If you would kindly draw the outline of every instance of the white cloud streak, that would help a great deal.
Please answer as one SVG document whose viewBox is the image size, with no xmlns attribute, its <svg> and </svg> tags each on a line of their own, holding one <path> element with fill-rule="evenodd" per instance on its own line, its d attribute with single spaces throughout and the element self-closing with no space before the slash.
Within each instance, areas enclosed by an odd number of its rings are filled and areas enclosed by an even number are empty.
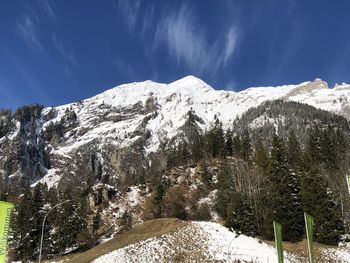
<svg viewBox="0 0 350 263">
<path fill-rule="evenodd" d="M 156 49 L 166 47 L 171 56 L 175 58 L 177 64 L 183 63 L 191 69 L 201 72 L 210 72 L 214 73 L 221 67 L 230 61 L 236 49 L 238 38 L 238 31 L 236 30 L 236 26 L 232 26 L 224 35 L 219 35 L 215 40 L 208 37 L 205 30 L 195 19 L 195 15 L 190 10 L 187 5 L 183 5 L 176 11 L 163 15 L 156 29 L 154 40 Z"/>
<path fill-rule="evenodd" d="M 207 72 L 215 73 L 221 68 L 231 61 L 236 51 L 239 38 L 238 30 L 236 24 L 232 24 L 228 29 L 217 33 L 215 38 L 209 37 L 204 27 L 196 19 L 196 15 L 187 4 L 182 4 L 179 8 L 163 9 L 160 17 L 155 17 L 155 6 L 152 5 L 141 14 L 140 10 L 141 0 L 131 1 L 119 0 L 116 7 L 119 15 L 125 22 L 130 33 L 137 33 L 139 37 L 146 41 L 151 42 L 149 50 L 153 53 L 162 49 L 165 49 L 169 56 L 175 60 L 177 66 L 185 65 L 189 69 L 199 73 Z"/>
<path fill-rule="evenodd" d="M 130 31 L 135 29 L 138 19 L 141 4 L 141 0 L 134 0 L 130 1 L 126 0 L 118 0 L 117 3 L 116 7 L 119 15 L 121 15 Z"/>
<path fill-rule="evenodd" d="M 57 20 L 54 10 L 54 6 L 52 1 L 50 0 L 39 0 L 39 3 L 42 9 L 42 10 L 51 21 L 55 23 Z"/>
<path fill-rule="evenodd" d="M 24 15 L 18 20 L 17 21 L 17 30 L 19 34 L 24 40 L 29 47 L 42 51 L 44 50 L 43 46 L 40 41 L 38 34 L 37 29 L 33 20 L 29 15 Z"/>
<path fill-rule="evenodd" d="M 226 36 L 226 42 L 224 54 L 224 63 L 226 64 L 232 56 L 236 48 L 237 41 L 238 39 L 238 35 L 236 26 L 232 26 L 228 32 Z"/>
<path fill-rule="evenodd" d="M 52 34 L 52 38 L 55 49 L 59 52 L 66 61 L 75 66 L 79 66 L 78 65 L 77 61 L 73 52 L 67 52 L 63 46 L 63 45 L 58 39 L 55 34 Z"/>
<path fill-rule="evenodd" d="M 37 0 L 30 5 L 28 4 L 25 5 L 26 13 L 17 19 L 16 24 L 16 28 L 19 35 L 25 42 L 29 47 L 40 51 L 44 51 L 44 47 L 40 39 L 39 30 L 39 24 L 44 22 L 43 19 L 49 20 L 54 23 L 58 20 L 55 14 L 53 4 L 51 0 Z"/>
</svg>

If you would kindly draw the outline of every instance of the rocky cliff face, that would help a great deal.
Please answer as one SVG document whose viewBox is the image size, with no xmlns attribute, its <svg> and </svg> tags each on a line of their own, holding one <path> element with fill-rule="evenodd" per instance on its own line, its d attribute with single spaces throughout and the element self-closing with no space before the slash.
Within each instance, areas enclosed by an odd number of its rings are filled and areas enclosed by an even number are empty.
<svg viewBox="0 0 350 263">
<path fill-rule="evenodd" d="M 23 175 L 28 177 L 33 185 L 39 181 L 46 183 L 50 186 L 60 187 L 68 183 L 73 183 L 82 187 L 93 185 L 98 193 L 96 199 L 117 194 L 115 189 L 121 189 L 163 170 L 166 168 L 165 151 L 181 138 L 190 138 L 207 129 L 212 124 L 215 115 L 223 122 L 224 128 L 231 127 L 235 119 L 252 107 L 256 107 L 269 100 L 282 100 L 299 102 L 340 115 L 350 118 L 350 85 L 344 84 L 329 90 L 327 83 L 319 80 L 288 86 L 251 88 L 240 92 L 222 91 L 216 90 L 197 78 L 189 76 L 169 84 L 162 84 L 149 81 L 121 85 L 91 98 L 63 106 L 44 108 L 38 105 L 22 107 L 14 113 L 7 111 L 0 112 L 0 176 L 5 179 L 16 179 Z M 193 120 L 189 126 L 190 115 Z"/>
</svg>

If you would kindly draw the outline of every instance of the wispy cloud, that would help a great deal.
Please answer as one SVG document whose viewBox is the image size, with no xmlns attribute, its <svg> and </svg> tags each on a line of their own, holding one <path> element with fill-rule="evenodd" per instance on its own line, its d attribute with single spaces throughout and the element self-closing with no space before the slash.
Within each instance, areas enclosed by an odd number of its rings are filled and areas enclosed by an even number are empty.
<svg viewBox="0 0 350 263">
<path fill-rule="evenodd" d="M 17 22 L 17 30 L 21 38 L 22 37 L 23 38 L 27 45 L 31 47 L 32 48 L 42 51 L 44 50 L 43 46 L 38 36 L 37 28 L 34 21 L 33 20 L 29 15 L 25 15 L 18 19 Z"/>
<path fill-rule="evenodd" d="M 232 26 L 228 32 L 227 33 L 226 38 L 226 42 L 224 56 L 224 63 L 226 64 L 232 56 L 236 48 L 236 46 L 238 38 L 238 34 L 236 26 Z"/>
<path fill-rule="evenodd" d="M 224 66 L 231 61 L 236 50 L 239 37 L 239 32 L 235 23 L 228 27 L 228 29 L 218 33 L 214 40 L 207 33 L 206 29 L 196 20 L 197 16 L 186 2 L 177 8 L 172 8 L 160 10 L 162 15 L 158 18 L 155 14 L 155 8 L 152 4 L 142 12 L 140 12 L 141 0 L 131 1 L 118 0 L 116 6 L 119 16 L 123 19 L 131 33 L 136 33 L 140 38 L 151 43 L 148 49 L 152 52 L 157 52 L 160 50 L 165 49 L 169 56 L 175 60 L 177 66 L 185 65 L 190 70 L 200 73 L 207 72 L 216 73 L 218 69 Z"/>
<path fill-rule="evenodd" d="M 75 66 L 78 66 L 78 64 L 75 56 L 73 52 L 69 52 L 64 48 L 62 43 L 59 40 L 56 35 L 57 34 L 52 34 L 52 38 L 55 49 L 61 54 L 65 61 L 66 61 L 71 64 Z"/>
<path fill-rule="evenodd" d="M 187 5 L 183 4 L 179 9 L 166 14 L 162 17 L 156 29 L 154 40 L 156 49 L 166 47 L 171 56 L 175 58 L 178 65 L 183 62 L 190 68 L 202 72 L 210 72 L 215 73 L 218 69 L 226 64 L 232 57 L 235 51 L 238 38 L 238 31 L 236 30 L 236 26 L 232 26 L 228 31 L 217 37 L 215 41 L 208 37 L 205 30 L 195 19 L 195 15 Z"/>
<path fill-rule="evenodd" d="M 48 21 L 55 23 L 57 22 L 57 18 L 54 11 L 54 6 L 52 0 L 38 0 L 30 4 L 25 4 L 25 13 L 17 19 L 16 24 L 16 28 L 19 35 L 25 42 L 29 47 L 40 51 L 44 51 L 44 46 L 42 43 L 39 32 L 40 24 L 45 23 Z"/>
<path fill-rule="evenodd" d="M 54 13 L 54 8 L 53 1 L 51 0 L 39 0 L 39 4 L 41 7 L 41 9 L 51 21 L 55 23 L 57 22 L 57 18 L 55 12 Z"/>
<path fill-rule="evenodd" d="M 118 13 L 124 20 L 129 30 L 135 30 L 138 19 L 141 4 L 141 0 L 125 1 L 127 0 L 118 0 L 116 3 L 115 7 L 117 8 Z"/>
</svg>

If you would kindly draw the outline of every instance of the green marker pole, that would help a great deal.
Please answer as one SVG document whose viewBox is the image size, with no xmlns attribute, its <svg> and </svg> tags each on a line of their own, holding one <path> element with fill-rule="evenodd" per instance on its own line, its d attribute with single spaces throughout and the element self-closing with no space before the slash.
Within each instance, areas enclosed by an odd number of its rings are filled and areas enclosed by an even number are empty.
<svg viewBox="0 0 350 263">
<path fill-rule="evenodd" d="M 304 214 L 305 222 L 307 238 L 308 249 L 309 257 L 309 263 L 314 263 L 314 259 L 313 244 L 313 234 L 314 218 L 311 216 L 305 213 Z"/>
<path fill-rule="evenodd" d="M 283 254 L 282 237 L 282 228 L 281 224 L 280 224 L 275 221 L 273 221 L 274 230 L 275 240 L 276 247 L 277 251 L 278 259 L 278 263 L 283 263 L 284 261 Z"/>
<path fill-rule="evenodd" d="M 11 203 L 4 202 L 0 201 L 0 263 L 5 263 L 6 258 L 7 246 L 7 242 L 9 233 L 10 225 L 11 213 L 13 208 L 13 204 Z"/>
</svg>

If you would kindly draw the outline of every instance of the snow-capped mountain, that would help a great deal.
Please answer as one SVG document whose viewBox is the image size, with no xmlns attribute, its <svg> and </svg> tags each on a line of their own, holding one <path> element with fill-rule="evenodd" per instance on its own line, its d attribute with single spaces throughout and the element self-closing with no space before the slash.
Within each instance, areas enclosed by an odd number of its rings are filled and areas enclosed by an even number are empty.
<svg viewBox="0 0 350 263">
<path fill-rule="evenodd" d="M 259 140 L 264 142 L 267 150 L 271 147 L 271 141 L 277 133 L 282 141 L 294 131 L 301 148 L 305 149 L 314 126 L 323 131 L 334 131 L 333 137 L 316 134 L 323 145 L 334 145 L 333 151 L 342 153 L 333 155 L 335 163 L 346 158 L 346 142 L 350 137 L 350 101 L 350 85 L 344 84 L 329 89 L 327 83 L 321 80 L 277 87 L 262 87 L 252 88 L 239 92 L 217 90 L 192 75 L 166 85 L 149 81 L 121 85 L 90 98 L 66 105 L 46 108 L 37 104 L 20 107 L 15 112 L 0 110 L 0 191 L 4 196 L 9 195 L 15 200 L 21 200 L 22 192 L 30 192 L 30 184 L 36 194 L 41 193 L 54 206 L 56 198 L 71 199 L 74 194 L 81 208 L 81 218 L 87 218 L 89 222 L 100 222 L 94 238 L 107 237 L 115 233 L 121 233 L 130 227 L 160 216 L 179 217 L 171 205 L 177 198 L 186 215 L 183 219 L 206 220 L 219 221 L 221 216 L 214 207 L 220 191 L 217 183 L 224 166 L 233 171 L 231 181 L 237 183 L 237 193 L 242 194 L 253 185 L 257 185 L 254 167 L 248 171 L 248 159 L 239 154 L 253 151 Z M 344 174 L 340 173 L 327 179 L 331 188 L 341 192 L 344 200 L 349 196 Z M 163 201 L 160 207 L 153 204 L 159 198 Z M 331 148 L 323 147 L 324 158 Z M 109 256 L 119 257 L 124 250 Z M 199 223 L 195 230 L 203 233 Z M 39 181 L 51 188 L 49 192 Z M 82 213 L 87 206 L 89 213 Z M 221 160 L 219 153 L 227 157 Z M 154 240 L 156 247 L 159 240 Z M 345 210 L 348 203 L 344 201 Z"/>
<path fill-rule="evenodd" d="M 113 139 L 114 143 L 121 146 L 126 146 L 138 139 L 139 135 L 131 136 L 141 128 L 150 131 L 150 136 L 146 148 L 148 152 L 156 151 L 164 138 L 170 139 L 177 135 L 180 127 L 184 125 L 188 112 L 192 111 L 203 121 L 198 123 L 203 130 L 213 122 L 215 114 L 226 127 L 230 126 L 235 118 L 245 112 L 252 107 L 256 107 L 268 100 L 275 100 L 279 99 L 300 102 L 350 118 L 350 85 L 344 84 L 329 90 L 327 83 L 318 79 L 312 82 L 305 82 L 298 85 L 288 85 L 277 87 L 264 87 L 252 88 L 239 92 L 216 90 L 201 80 L 192 76 L 188 76 L 184 78 L 169 84 L 165 84 L 148 81 L 121 85 L 93 97 L 80 102 L 57 107 L 44 109 L 43 114 L 46 120 L 43 124 L 43 131 L 50 124 L 57 123 L 63 119 L 67 111 L 74 111 L 77 117 L 78 126 L 72 132 L 65 134 L 66 142 L 53 150 L 68 154 L 83 145 L 95 139 L 106 141 Z M 77 137 L 70 135 L 86 129 L 86 132 Z M 46 117 L 53 114 L 54 118 Z"/>
<path fill-rule="evenodd" d="M 7 167 L 6 163 L 11 162 L 11 169 L 0 170 L 1 174 L 5 176 L 14 176 L 23 172 L 23 166 L 38 166 L 37 171 L 31 170 L 33 180 L 40 180 L 51 185 L 57 185 L 60 178 L 75 174 L 83 169 L 75 162 L 90 163 L 94 174 L 101 179 L 104 174 L 117 175 L 134 175 L 152 163 L 152 157 L 147 160 L 143 157 L 157 153 L 162 147 L 178 136 L 185 124 L 190 111 L 197 116 L 196 123 L 202 131 L 208 128 L 213 122 L 215 116 L 221 120 L 225 128 L 232 126 L 233 121 L 249 109 L 261 105 L 264 101 L 281 99 L 288 101 L 294 101 L 303 103 L 350 118 L 350 85 L 346 84 L 338 85 L 329 90 L 327 83 L 319 79 L 295 85 L 288 85 L 276 87 L 261 87 L 251 88 L 239 92 L 219 90 L 214 89 L 203 81 L 193 76 L 188 76 L 169 84 L 165 84 L 148 81 L 121 85 L 90 98 L 74 103 L 56 107 L 49 107 L 35 111 L 35 117 L 33 121 L 26 112 L 34 110 L 24 110 L 15 117 L 3 113 L 1 117 L 7 128 L 0 139 L 1 150 L 0 155 L 0 167 Z M 6 149 L 14 148 L 19 144 L 23 144 L 24 149 L 36 149 L 35 160 L 31 159 L 26 165 L 15 161 L 17 157 L 6 154 Z M 126 171 L 125 165 L 130 163 Z"/>
</svg>

